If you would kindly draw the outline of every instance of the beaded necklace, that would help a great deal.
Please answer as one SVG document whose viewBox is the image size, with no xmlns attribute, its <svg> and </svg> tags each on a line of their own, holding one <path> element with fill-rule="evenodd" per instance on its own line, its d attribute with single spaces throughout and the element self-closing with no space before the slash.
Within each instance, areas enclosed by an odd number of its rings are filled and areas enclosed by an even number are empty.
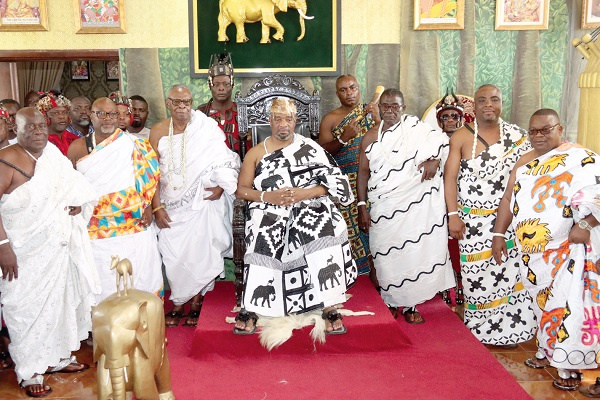
<svg viewBox="0 0 600 400">
<path fill-rule="evenodd" d="M 178 168 L 175 167 L 173 156 L 173 137 L 174 135 L 173 120 L 171 117 L 169 126 L 168 147 L 168 161 L 169 169 L 167 175 L 168 180 L 170 185 L 172 186 L 173 190 L 178 190 L 185 187 L 187 182 L 186 169 L 187 162 L 186 157 L 186 145 L 187 125 L 182 134 L 181 149 L 180 164 Z M 172 180 L 172 174 L 183 177 L 183 184 L 179 186 L 175 185 Z"/>
</svg>

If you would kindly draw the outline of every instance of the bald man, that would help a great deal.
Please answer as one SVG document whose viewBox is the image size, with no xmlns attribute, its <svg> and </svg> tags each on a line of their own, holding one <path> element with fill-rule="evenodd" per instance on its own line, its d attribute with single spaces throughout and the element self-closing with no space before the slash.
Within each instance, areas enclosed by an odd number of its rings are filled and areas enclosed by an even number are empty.
<svg viewBox="0 0 600 400">
<path fill-rule="evenodd" d="M 96 299 L 100 301 L 116 291 L 115 280 L 116 271 L 109 269 L 111 262 L 111 255 L 119 255 L 121 259 L 127 258 L 133 263 L 133 278 L 135 288 L 163 296 L 163 285 L 160 256 L 155 233 L 151 230 L 152 214 L 151 202 L 156 192 L 160 177 L 158 161 L 155 153 L 147 139 L 140 139 L 118 128 L 118 115 L 116 103 L 105 97 L 97 100 L 93 103 L 91 111 L 91 120 L 94 127 L 93 133 L 72 143 L 67 154 L 75 166 L 93 186 L 100 197 L 88 227 L 98 271 L 102 284 L 102 294 Z"/>
<path fill-rule="evenodd" d="M 0 150 L 0 265 L 3 275 L 0 285 L 3 314 L 12 341 L 9 347 L 18 380 L 29 396 L 43 397 L 53 390 L 44 383 L 43 374 L 47 372 L 78 372 L 90 368 L 71 359 L 71 352 L 79 349 L 80 341 L 88 337 L 91 326 L 91 308 L 100 289 L 86 227 L 97 199 L 94 190 L 80 173 L 76 171 L 55 146 L 48 146 L 48 127 L 45 116 L 33 108 L 23 108 L 16 115 L 17 143 Z"/>
</svg>

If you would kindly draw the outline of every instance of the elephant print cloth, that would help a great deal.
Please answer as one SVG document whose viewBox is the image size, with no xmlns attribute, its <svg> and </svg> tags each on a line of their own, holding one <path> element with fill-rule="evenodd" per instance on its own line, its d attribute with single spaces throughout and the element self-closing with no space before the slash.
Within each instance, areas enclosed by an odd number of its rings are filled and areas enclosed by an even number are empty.
<svg viewBox="0 0 600 400">
<path fill-rule="evenodd" d="M 144 210 L 149 207 L 159 182 L 160 176 L 158 159 L 148 140 L 138 138 L 117 128 L 113 134 L 96 146 L 90 154 L 77 161 L 76 167 L 94 187 L 100 198 L 88 225 L 88 230 L 92 243 L 96 264 L 102 285 L 102 292 L 97 298 L 98 303 L 116 291 L 116 270 L 110 268 L 112 255 L 119 255 L 121 259 L 127 258 L 132 262 L 134 287 L 163 296 L 163 279 L 161 271 L 161 261 L 155 232 L 140 223 Z"/>
<path fill-rule="evenodd" d="M 244 308 L 262 315 L 275 317 L 306 312 L 345 302 L 345 291 L 354 284 L 357 277 L 357 269 L 351 253 L 346 224 L 336 206 L 328 195 L 296 203 L 292 206 L 286 207 L 257 202 L 250 203 L 250 216 L 246 226 L 246 239 L 247 249 L 244 259 L 245 277 L 243 298 Z M 296 134 L 292 143 L 284 148 L 265 155 L 258 163 L 253 185 L 256 190 L 269 191 L 284 187 L 310 188 L 319 185 L 325 186 L 331 196 L 337 196 L 342 204 L 348 204 L 354 200 L 347 177 L 343 175 L 331 157 L 315 142 Z"/>
<path fill-rule="evenodd" d="M 365 154 L 369 160 L 370 174 L 368 185 L 368 195 L 371 207 L 370 246 L 383 300 L 389 307 L 412 307 L 432 298 L 439 292 L 454 286 L 455 282 L 447 247 L 438 245 L 448 239 L 442 172 L 448 153 L 448 139 L 447 135 L 422 122 L 415 116 L 403 115 L 399 123 L 382 133 L 383 123 L 379 128 L 377 140 L 367 147 Z M 440 163 L 437 173 L 432 179 L 421 182 L 423 170 L 417 166 L 428 159 L 439 159 Z"/>
<path fill-rule="evenodd" d="M 348 234 L 351 245 L 353 257 L 361 274 L 368 273 L 369 271 L 368 259 L 369 255 L 369 238 L 368 234 L 360 230 L 358 224 L 358 208 L 355 202 L 345 205 L 341 205 L 340 210 L 348 227 Z M 342 172 L 348 177 L 354 198 L 356 198 L 356 184 L 359 162 L 359 157 L 362 140 L 364 136 L 374 123 L 370 116 L 367 116 L 359 122 L 360 131 L 356 137 L 349 140 L 347 144 L 342 147 L 334 157 Z M 332 134 L 336 139 L 340 137 L 344 128 L 356 119 L 364 115 L 365 104 L 359 104 L 333 129 Z"/>
<path fill-rule="evenodd" d="M 184 134 L 173 135 L 171 145 L 168 136 L 162 137 L 158 144 L 162 174 L 161 185 L 161 199 L 171 220 L 169 228 L 160 230 L 158 243 L 171 291 L 170 299 L 177 305 L 183 304 L 199 293 L 204 294 L 213 287 L 215 278 L 224 273 L 224 257 L 232 257 L 233 237 L 232 233 L 233 195 L 236 189 L 240 165 L 239 156 L 227 148 L 224 134 L 216 122 L 199 111 L 192 110 L 192 116 Z M 223 188 L 224 194 L 217 200 L 204 200 L 212 193 L 205 189 L 217 186 Z"/>
<path fill-rule="evenodd" d="M 600 205 L 598 201 L 600 194 L 600 159 L 597 154 L 571 143 L 564 144 L 522 166 L 517 170 L 511 205 L 513 216 L 513 225 L 521 252 L 523 281 L 532 298 L 539 326 L 537 337 L 538 345 L 554 367 L 566 369 L 597 369 L 596 357 L 600 348 L 600 287 L 600 278 L 594 265 L 600 245 L 597 235 L 599 228 L 593 228 L 592 242 L 587 244 L 577 244 L 569 242 L 568 238 L 575 221 L 591 213 L 600 220 Z"/>
<path fill-rule="evenodd" d="M 458 181 L 458 207 L 459 215 L 466 226 L 465 236 L 459 242 L 461 269 L 465 295 L 464 322 L 474 335 L 483 343 L 497 345 L 514 344 L 528 340 L 533 336 L 536 326 L 530 298 L 522 283 L 520 275 L 520 257 L 514 241 L 514 230 L 508 229 L 507 236 L 508 259 L 500 266 L 493 260 L 491 247 L 493 228 L 495 223 L 498 207 L 511 171 L 522 154 L 531 148 L 525 132 L 516 126 L 500 121 L 501 134 L 500 139 L 471 160 L 461 160 Z"/>
<path fill-rule="evenodd" d="M 37 161 L 32 179 L 0 198 L 0 213 L 10 244 L 17 258 L 18 268 L 18 279 L 0 279 L 0 288 L 4 319 L 8 328 L 11 340 L 9 351 L 16 365 L 15 370 L 18 380 L 29 379 L 35 374 L 43 374 L 49 366 L 57 365 L 61 359 L 70 357 L 71 352 L 79 349 L 81 340 L 86 339 L 91 328 L 91 308 L 95 301 L 95 296 L 101 289 L 87 230 L 87 225 L 98 197 L 93 188 L 80 173 L 74 170 L 72 164 L 55 146 L 48 144 Z M 68 214 L 67 206 L 82 206 L 82 212 L 74 217 Z"/>
</svg>

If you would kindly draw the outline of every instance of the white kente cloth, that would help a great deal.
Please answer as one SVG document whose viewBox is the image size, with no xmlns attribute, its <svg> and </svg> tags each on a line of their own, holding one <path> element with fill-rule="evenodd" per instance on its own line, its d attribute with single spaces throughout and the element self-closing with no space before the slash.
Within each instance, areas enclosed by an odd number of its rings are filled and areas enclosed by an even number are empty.
<svg viewBox="0 0 600 400">
<path fill-rule="evenodd" d="M 531 148 L 525 132 L 518 127 L 501 121 L 501 138 L 472 160 L 461 160 L 458 181 L 458 208 L 460 217 L 466 226 L 465 236 L 459 243 L 461 270 L 465 296 L 464 315 L 464 323 L 482 343 L 497 345 L 513 344 L 529 340 L 534 334 L 536 328 L 535 317 L 531 307 L 531 298 L 524 288 L 520 275 L 520 257 L 514 241 L 514 231 L 510 228 L 506 233 L 508 253 L 508 259 L 500 266 L 493 260 L 491 248 L 492 235 L 498 207 L 511 171 L 521 155 Z"/>
<path fill-rule="evenodd" d="M 243 304 L 246 309 L 261 315 L 275 317 L 306 312 L 345 302 L 345 291 L 355 283 L 357 275 L 356 264 L 352 258 L 346 222 L 328 195 L 299 202 L 288 208 L 259 202 L 249 203 L 250 216 L 246 226 L 246 239 L 247 249 L 244 258 L 244 283 Z M 312 140 L 295 134 L 292 143 L 284 148 L 265 155 L 257 165 L 253 188 L 263 191 L 272 191 L 283 187 L 308 188 L 321 185 L 327 188 L 330 195 L 338 197 L 342 205 L 350 204 L 354 199 L 347 176 L 343 174 L 331 156 Z"/>
<path fill-rule="evenodd" d="M 18 279 L 0 281 L 1 300 L 4 310 L 3 314 L 11 339 L 9 351 L 16 365 L 15 369 L 18 380 L 29 379 L 35 374 L 43 374 L 49 366 L 57 365 L 62 358 L 67 358 L 80 347 L 80 341 L 86 339 L 91 328 L 91 308 L 100 287 L 86 226 L 98 199 L 92 187 L 55 146 L 47 145 L 36 164 L 34 176 L 9 194 L 5 194 L 0 201 L 0 215 L 18 264 Z M 82 213 L 74 216 L 69 216 L 67 206 L 82 206 Z"/>
<path fill-rule="evenodd" d="M 125 199 L 135 188 L 135 170 L 132 156 L 138 139 L 130 134 L 122 133 L 112 142 L 113 136 L 98 144 L 94 151 L 76 163 L 77 170 L 81 172 L 96 191 L 100 198 L 100 203 L 110 201 L 111 215 L 94 215 L 109 224 L 118 224 L 108 237 L 96 235 L 91 242 L 95 260 L 102 287 L 102 293 L 97 296 L 98 303 L 116 292 L 116 269 L 110 269 L 112 256 L 119 256 L 121 260 L 127 258 L 132 262 L 134 288 L 162 296 L 164 285 L 161 266 L 162 264 L 155 232 L 150 228 L 139 228 L 135 234 L 130 228 L 131 222 L 138 227 L 141 214 L 131 218 L 123 217 L 129 213 L 121 207 L 129 207 L 129 202 Z M 122 226 L 122 230 L 117 227 Z"/>
<path fill-rule="evenodd" d="M 593 369 L 597 367 L 596 357 L 600 348 L 600 278 L 594 265 L 600 249 L 599 228 L 593 228 L 592 242 L 587 244 L 574 244 L 567 240 L 575 221 L 591 213 L 600 221 L 600 156 L 577 145 L 565 143 L 559 147 L 520 167 L 517 171 L 511 206 L 513 213 L 513 224 L 521 253 L 523 282 L 534 300 L 532 305 L 538 319 L 539 327 L 537 335 L 538 345 L 554 367 L 566 369 Z"/>
<path fill-rule="evenodd" d="M 210 284 L 224 272 L 224 257 L 232 257 L 232 234 L 233 196 L 236 189 L 240 165 L 239 156 L 226 147 L 224 133 L 213 119 L 206 116 L 201 112 L 192 110 L 192 116 L 185 132 L 186 137 L 184 162 L 185 168 L 179 168 L 182 164 L 182 142 L 184 134 L 173 135 L 172 153 L 169 149 L 169 136 L 160 138 L 158 146 L 161 174 L 161 199 L 171 220 L 170 228 L 159 230 L 159 246 L 171 290 L 171 300 L 177 305 L 184 304 Z M 213 193 L 204 189 L 216 186 L 223 188 L 224 192 L 220 199 L 212 201 L 203 199 Z"/>
<path fill-rule="evenodd" d="M 365 154 L 369 160 L 370 174 L 368 185 L 368 196 L 371 207 L 370 247 L 383 299 L 388 306 L 399 307 L 411 307 L 430 299 L 439 292 L 455 286 L 455 279 L 449 258 L 447 246 L 441 246 L 448 238 L 442 173 L 448 153 L 448 139 L 447 135 L 422 122 L 415 116 L 403 115 L 400 122 L 382 133 L 382 123 L 379 128 L 377 140 L 367 147 Z M 423 170 L 418 168 L 419 164 L 430 159 L 440 159 L 440 167 L 432 179 L 421 182 Z"/>
</svg>

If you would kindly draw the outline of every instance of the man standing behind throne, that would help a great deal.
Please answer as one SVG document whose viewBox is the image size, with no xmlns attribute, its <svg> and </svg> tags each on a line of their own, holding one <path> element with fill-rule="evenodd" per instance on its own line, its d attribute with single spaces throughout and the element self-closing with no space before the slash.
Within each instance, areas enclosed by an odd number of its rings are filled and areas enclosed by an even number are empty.
<svg viewBox="0 0 600 400">
<path fill-rule="evenodd" d="M 319 144 L 332 155 L 344 174 L 348 176 L 353 194 L 356 199 L 356 182 L 358 170 L 358 158 L 363 137 L 374 124 L 370 112 L 378 112 L 375 106 L 361 103 L 361 97 L 359 85 L 355 78 L 350 75 L 342 75 L 336 81 L 336 93 L 340 101 L 341 106 L 327 114 L 321 122 L 319 136 Z M 353 257 L 360 273 L 367 273 L 371 270 L 373 265 L 369 250 L 368 234 L 361 231 L 358 226 L 358 204 L 353 202 L 347 206 L 341 205 L 340 210 L 348 226 L 348 236 L 351 244 Z"/>
</svg>

